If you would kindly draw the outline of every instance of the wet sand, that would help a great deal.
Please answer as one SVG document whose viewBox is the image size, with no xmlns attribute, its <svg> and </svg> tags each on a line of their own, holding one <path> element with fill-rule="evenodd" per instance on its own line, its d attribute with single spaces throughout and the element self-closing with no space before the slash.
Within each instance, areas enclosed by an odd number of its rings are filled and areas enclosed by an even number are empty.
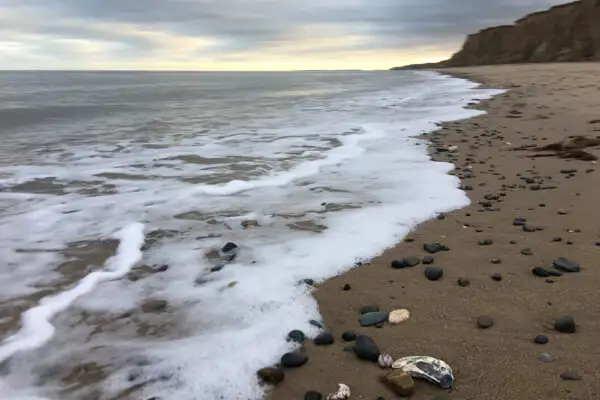
<svg viewBox="0 0 600 400">
<path fill-rule="evenodd" d="M 594 138 L 600 135 L 600 63 L 574 63 L 466 68 L 441 71 L 480 82 L 492 88 L 507 88 L 507 92 L 474 107 L 487 111 L 487 115 L 444 125 L 442 130 L 425 136 L 437 143 L 431 148 L 434 159 L 453 162 L 473 204 L 418 226 L 408 239 L 367 264 L 328 281 L 315 290 L 325 326 L 337 339 L 332 346 L 305 345 L 309 361 L 303 367 L 286 371 L 286 379 L 273 390 L 270 400 L 302 399 L 308 390 L 320 391 L 324 397 L 341 382 L 351 386 L 353 399 L 398 398 L 378 381 L 383 372 L 377 365 L 358 360 L 339 337 L 346 330 L 371 336 L 382 351 L 396 358 L 414 355 L 428 355 L 441 358 L 452 366 L 456 378 L 454 391 L 448 392 L 418 381 L 412 399 L 535 400 L 590 400 L 600 398 L 600 307 L 600 172 L 593 158 L 600 155 L 600 147 L 589 147 L 580 152 L 540 152 L 533 149 L 579 135 Z M 427 281 L 422 264 L 413 268 L 391 269 L 390 261 L 411 256 L 425 257 L 423 244 L 436 242 L 449 246 L 450 251 L 433 254 L 434 266 L 443 267 L 444 275 L 438 282 Z M 377 304 L 383 311 L 406 307 L 413 314 L 408 321 L 394 326 L 360 328 L 357 319 L 361 305 Z M 563 256 L 582 265 L 581 272 L 546 278 L 533 276 L 532 267 L 552 268 L 552 261 Z M 554 319 L 571 314 L 577 323 L 577 333 L 565 334 L 553 330 Z M 496 322 L 490 329 L 479 329 L 475 320 L 485 314 Z M 559 374 L 573 370 L 582 376 L 580 381 L 563 381 Z M 543 346 L 532 341 L 540 333 L 550 340 Z M 437 151 L 444 145 L 458 145 L 456 152 Z M 537 358 L 545 352 L 555 360 L 546 364 Z M 470 280 L 470 286 L 462 287 L 456 283 L 461 276 Z M 512 224 L 516 218 L 526 218 L 525 227 Z M 480 246 L 479 242 L 487 238 L 494 244 Z M 501 274 L 501 281 L 492 279 L 492 274 Z M 528 157 L 548 153 L 548 157 Z M 533 146 L 516 152 L 521 146 Z M 342 290 L 347 283 L 351 290 Z M 574 156 L 582 159 L 560 158 Z"/>
</svg>

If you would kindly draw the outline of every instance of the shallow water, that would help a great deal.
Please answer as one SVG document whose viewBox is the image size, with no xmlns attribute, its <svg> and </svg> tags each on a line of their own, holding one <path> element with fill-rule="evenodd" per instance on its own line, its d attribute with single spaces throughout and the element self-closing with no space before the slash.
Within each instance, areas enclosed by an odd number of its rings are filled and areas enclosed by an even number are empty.
<svg viewBox="0 0 600 400">
<path fill-rule="evenodd" d="M 399 72 L 211 73 L 0 73 L 0 225 L 0 333 L 6 340 L 0 346 L 0 397 L 24 398 L 28 394 L 54 399 L 97 399 L 161 397 L 183 399 L 255 399 L 263 395 L 254 371 L 277 361 L 279 356 L 292 347 L 284 339 L 291 328 L 317 333 L 308 321 L 320 318 L 308 285 L 297 283 L 304 279 L 324 280 L 376 255 L 400 240 L 414 224 L 469 202 L 454 177 L 446 174 L 453 166 L 429 160 L 425 142 L 413 136 L 434 129 L 437 122 L 470 117 L 480 112 L 461 108 L 472 100 L 489 97 L 497 91 L 475 90 L 476 84 L 431 73 Z M 237 258 L 215 273 L 210 270 L 220 262 L 206 256 L 230 241 L 240 246 Z M 141 228 L 145 235 L 141 262 L 135 256 Z M 148 307 L 148 300 L 166 300 L 166 308 Z M 21 312 L 34 308 L 24 314 L 23 329 L 18 333 Z"/>
</svg>

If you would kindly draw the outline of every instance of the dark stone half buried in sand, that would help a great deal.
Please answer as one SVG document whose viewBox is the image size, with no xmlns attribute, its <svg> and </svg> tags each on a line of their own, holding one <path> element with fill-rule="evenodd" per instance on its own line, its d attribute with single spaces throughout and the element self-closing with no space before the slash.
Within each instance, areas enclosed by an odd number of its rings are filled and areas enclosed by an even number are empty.
<svg viewBox="0 0 600 400">
<path fill-rule="evenodd" d="M 287 353 L 282 356 L 281 359 L 281 364 L 286 367 L 291 367 L 291 368 L 303 366 L 308 360 L 308 357 L 304 355 L 294 352 L 290 352 L 292 353 Z"/>
<path fill-rule="evenodd" d="M 425 268 L 424 273 L 428 280 L 432 281 L 436 281 L 438 280 L 443 276 L 443 272 L 442 268 L 436 267 L 429 267 Z"/>
<path fill-rule="evenodd" d="M 534 342 L 537 344 L 543 345 L 548 343 L 549 340 L 547 336 L 543 335 L 538 335 L 534 338 Z"/>
<path fill-rule="evenodd" d="M 582 380 L 582 378 L 580 374 L 576 372 L 572 371 L 566 371 L 560 374 L 561 379 L 569 381 L 578 381 Z"/>
<path fill-rule="evenodd" d="M 305 339 L 305 335 L 302 331 L 298 330 L 293 330 L 288 333 L 288 341 L 296 342 L 297 343 L 303 343 Z"/>
<path fill-rule="evenodd" d="M 491 317 L 487 316 L 480 316 L 479 318 L 478 316 L 477 323 L 478 327 L 482 329 L 487 329 L 493 326 L 494 325 L 494 321 Z"/>
<path fill-rule="evenodd" d="M 364 314 L 359 317 L 359 322 L 362 327 L 377 325 L 386 321 L 388 316 L 388 312 L 379 311 L 375 312 L 371 312 Z"/>
<path fill-rule="evenodd" d="M 434 258 L 430 256 L 424 256 L 422 259 L 422 263 L 426 265 L 433 264 L 434 262 Z"/>
<path fill-rule="evenodd" d="M 257 372 L 258 376 L 265 382 L 269 384 L 276 385 L 285 379 L 285 374 L 283 370 L 279 368 L 269 367 L 261 369 Z"/>
<path fill-rule="evenodd" d="M 322 400 L 323 397 L 321 393 L 320 393 L 316 391 L 312 390 L 305 393 L 304 400 Z"/>
<path fill-rule="evenodd" d="M 354 352 L 359 359 L 365 360 L 373 362 L 377 362 L 380 354 L 380 350 L 371 337 L 364 335 L 359 335 L 357 338 L 353 347 Z"/>
<path fill-rule="evenodd" d="M 449 251 L 450 249 L 446 246 L 442 244 L 438 243 L 431 243 L 429 244 L 424 244 L 423 247 L 424 250 L 429 253 L 434 254 L 438 252 L 445 251 Z"/>
<path fill-rule="evenodd" d="M 329 332 L 322 332 L 314 338 L 313 343 L 320 346 L 326 345 L 330 345 L 334 343 L 334 339 L 333 335 Z"/>
<path fill-rule="evenodd" d="M 354 332 L 344 332 L 341 337 L 343 341 L 348 342 L 355 341 L 357 337 L 357 334 Z"/>
<path fill-rule="evenodd" d="M 462 287 L 466 287 L 470 285 L 470 280 L 467 278 L 462 277 L 457 280 L 458 285 Z"/>
<path fill-rule="evenodd" d="M 544 268 L 540 267 L 536 267 L 532 269 L 533 276 L 534 275 L 540 277 L 550 277 L 551 275 L 549 271 Z"/>
<path fill-rule="evenodd" d="M 575 333 L 576 331 L 576 325 L 573 317 L 569 315 L 558 318 L 558 319 L 555 320 L 554 327 L 556 331 L 563 333 Z"/>
<path fill-rule="evenodd" d="M 580 272 L 580 265 L 567 259 L 563 257 L 561 257 L 553 261 L 553 266 L 557 269 L 564 272 L 571 273 Z"/>
</svg>

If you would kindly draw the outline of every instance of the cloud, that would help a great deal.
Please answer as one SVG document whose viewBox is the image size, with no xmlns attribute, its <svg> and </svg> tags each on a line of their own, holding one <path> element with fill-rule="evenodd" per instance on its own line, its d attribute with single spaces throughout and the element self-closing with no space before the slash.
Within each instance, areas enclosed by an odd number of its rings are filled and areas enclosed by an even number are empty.
<svg viewBox="0 0 600 400">
<path fill-rule="evenodd" d="M 466 34 L 487 26 L 509 23 L 527 13 L 560 3 L 552 0 L 255 0 L 27 0 L 0 0 L 0 69 L 43 68 L 74 69 L 100 68 L 105 69 L 278 69 L 301 68 L 385 68 L 393 64 L 446 57 L 458 47 Z"/>
</svg>

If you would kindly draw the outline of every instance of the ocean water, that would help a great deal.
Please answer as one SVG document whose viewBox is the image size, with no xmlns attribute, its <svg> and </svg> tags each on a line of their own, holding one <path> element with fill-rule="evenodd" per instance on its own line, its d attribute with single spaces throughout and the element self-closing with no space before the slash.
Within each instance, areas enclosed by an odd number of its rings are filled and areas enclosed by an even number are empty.
<svg viewBox="0 0 600 400">
<path fill-rule="evenodd" d="M 475 83 L 427 72 L 178 73 L 0 72 L 0 399 L 146 399 L 154 396 L 177 400 L 260 399 L 264 393 L 254 374 L 259 368 L 276 363 L 283 353 L 295 347 L 285 340 L 288 330 L 300 329 L 313 336 L 319 331 L 308 321 L 321 319 L 306 278 L 320 282 L 377 255 L 399 241 L 416 224 L 469 203 L 456 178 L 446 173 L 454 166 L 429 160 L 425 141 L 414 136 L 437 128 L 435 123 L 477 116 L 479 112 L 463 108 L 467 103 L 489 97 L 499 91 L 476 89 Z M 235 260 L 225 263 L 210 257 L 228 241 L 240 246 Z M 151 300 L 167 301 L 154 308 L 147 306 Z"/>
</svg>

